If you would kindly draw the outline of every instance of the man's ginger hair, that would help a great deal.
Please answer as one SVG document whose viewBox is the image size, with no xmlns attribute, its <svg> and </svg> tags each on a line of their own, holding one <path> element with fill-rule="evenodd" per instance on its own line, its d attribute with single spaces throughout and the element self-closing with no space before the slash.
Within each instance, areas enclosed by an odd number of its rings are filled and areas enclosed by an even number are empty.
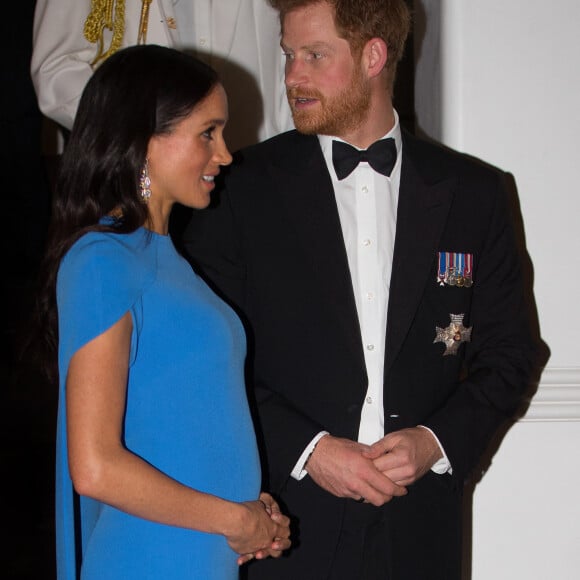
<svg viewBox="0 0 580 580">
<path fill-rule="evenodd" d="M 403 57 L 405 44 L 409 33 L 411 22 L 411 14 L 404 0 L 269 0 L 270 4 L 279 12 L 282 24 L 286 14 L 296 9 L 318 4 L 327 4 L 333 9 L 335 26 L 340 36 L 347 40 L 350 46 L 353 56 L 358 56 L 367 42 L 373 38 L 380 38 L 386 43 L 388 51 L 388 59 L 386 67 L 390 89 L 392 93 L 398 63 Z"/>
</svg>

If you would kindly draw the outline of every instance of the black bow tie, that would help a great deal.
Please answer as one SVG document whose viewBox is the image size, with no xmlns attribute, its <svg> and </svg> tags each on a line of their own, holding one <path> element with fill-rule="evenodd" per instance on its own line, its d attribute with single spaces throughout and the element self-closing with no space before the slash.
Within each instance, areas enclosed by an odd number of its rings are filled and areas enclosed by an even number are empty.
<svg viewBox="0 0 580 580">
<path fill-rule="evenodd" d="M 360 151 L 348 144 L 340 141 L 333 140 L 332 159 L 337 176 L 339 180 L 346 178 L 356 167 L 362 161 L 366 161 L 376 171 L 386 176 L 390 176 L 396 160 L 397 153 L 394 138 L 388 138 L 373 143 L 368 149 Z"/>
</svg>

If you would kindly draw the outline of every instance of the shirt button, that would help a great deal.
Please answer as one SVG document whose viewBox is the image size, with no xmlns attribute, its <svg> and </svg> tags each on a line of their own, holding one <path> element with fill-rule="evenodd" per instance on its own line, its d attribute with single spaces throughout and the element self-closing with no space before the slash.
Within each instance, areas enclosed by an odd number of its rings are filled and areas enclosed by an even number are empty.
<svg viewBox="0 0 580 580">
<path fill-rule="evenodd" d="M 201 46 L 206 46 L 207 42 L 207 39 L 205 37 L 201 37 L 199 42 Z"/>
<path fill-rule="evenodd" d="M 370 246 L 371 244 L 371 240 L 369 239 L 364 239 L 363 241 L 363 245 L 366 246 Z"/>
<path fill-rule="evenodd" d="M 366 295 L 367 300 L 371 301 L 372 300 L 374 299 L 374 294 L 371 292 L 367 292 Z"/>
<path fill-rule="evenodd" d="M 361 189 L 364 194 L 365 192 L 365 194 L 369 192 L 367 191 L 369 191 L 367 186 L 363 186 Z"/>
<path fill-rule="evenodd" d="M 368 344 L 367 343 L 366 348 L 368 351 L 373 351 L 375 347 L 374 344 Z"/>
<path fill-rule="evenodd" d="M 373 402 L 373 400 L 371 396 L 367 396 L 366 401 L 367 404 L 372 404 Z"/>
</svg>

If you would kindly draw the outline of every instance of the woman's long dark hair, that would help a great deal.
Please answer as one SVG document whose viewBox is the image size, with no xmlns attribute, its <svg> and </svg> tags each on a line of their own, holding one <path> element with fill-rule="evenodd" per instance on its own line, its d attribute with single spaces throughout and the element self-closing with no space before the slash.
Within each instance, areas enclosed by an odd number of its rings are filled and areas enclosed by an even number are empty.
<svg viewBox="0 0 580 580">
<path fill-rule="evenodd" d="M 170 133 L 175 124 L 190 114 L 219 81 L 216 72 L 204 63 L 179 51 L 154 45 L 142 45 L 122 49 L 107 59 L 94 73 L 84 89 L 71 133 L 64 150 L 57 174 L 47 247 L 42 267 L 34 327 L 31 339 L 40 367 L 51 382 L 56 381 L 58 333 L 56 302 L 56 279 L 61 259 L 76 240 L 89 231 L 112 231 L 128 233 L 145 224 L 148 218 L 147 205 L 141 201 L 139 182 L 141 170 L 145 162 L 148 144 L 152 136 Z M 98 222 L 113 211 L 122 217 L 107 225 Z"/>
</svg>

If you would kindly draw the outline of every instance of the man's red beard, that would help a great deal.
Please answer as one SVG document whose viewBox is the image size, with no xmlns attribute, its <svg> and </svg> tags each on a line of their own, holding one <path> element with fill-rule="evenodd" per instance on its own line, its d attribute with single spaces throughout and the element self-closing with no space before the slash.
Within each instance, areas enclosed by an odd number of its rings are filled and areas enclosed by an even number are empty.
<svg viewBox="0 0 580 580">
<path fill-rule="evenodd" d="M 366 80 L 362 78 L 362 74 L 354 74 L 349 86 L 338 95 L 328 98 L 316 90 L 304 90 L 297 88 L 287 88 L 287 95 L 296 129 L 300 132 L 306 134 L 325 134 L 339 137 L 352 131 L 362 124 L 368 113 L 370 101 L 370 89 Z M 306 99 L 315 99 L 317 103 L 306 109 L 297 108 L 295 102 L 297 98 Z"/>
</svg>

